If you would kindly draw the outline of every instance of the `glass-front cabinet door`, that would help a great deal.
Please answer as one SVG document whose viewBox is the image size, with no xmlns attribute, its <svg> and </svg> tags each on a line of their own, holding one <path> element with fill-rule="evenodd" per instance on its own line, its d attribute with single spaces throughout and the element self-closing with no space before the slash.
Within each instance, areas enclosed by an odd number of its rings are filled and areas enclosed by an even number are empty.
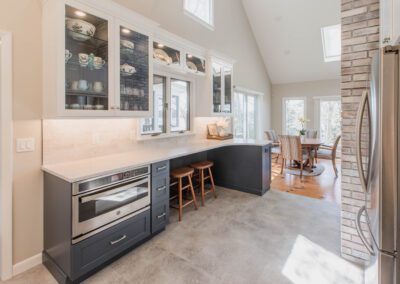
<svg viewBox="0 0 400 284">
<path fill-rule="evenodd" d="M 119 56 L 117 62 L 119 62 L 119 73 L 117 83 L 119 80 L 117 95 L 119 102 L 117 109 L 122 113 L 132 114 L 134 115 L 149 114 L 151 107 L 151 99 L 149 94 L 150 90 L 150 58 L 149 54 L 150 50 L 149 42 L 150 44 L 149 36 L 136 31 L 124 25 L 118 25 L 118 30 L 119 38 L 117 51 Z"/>
<path fill-rule="evenodd" d="M 181 64 L 181 52 L 178 50 L 172 47 L 170 47 L 160 42 L 153 41 L 153 57 L 155 62 L 161 64 L 165 65 L 180 66 Z"/>
<path fill-rule="evenodd" d="M 227 66 L 225 66 L 223 70 L 224 76 L 224 99 L 223 112 L 227 113 L 231 113 L 232 111 L 232 68 Z"/>
<path fill-rule="evenodd" d="M 100 111 L 108 110 L 110 106 L 109 83 L 110 62 L 109 35 L 110 24 L 108 20 L 89 12 L 66 5 L 65 8 L 65 110 L 71 110 Z"/>
<path fill-rule="evenodd" d="M 205 74 L 206 70 L 206 65 L 205 60 L 199 57 L 193 55 L 189 53 L 186 53 L 186 69 L 193 73 L 200 74 Z"/>
<path fill-rule="evenodd" d="M 221 97 L 222 91 L 222 66 L 218 64 L 214 63 L 212 65 L 212 83 L 213 103 L 213 113 L 217 113 L 221 112 L 222 100 L 222 95 Z"/>
</svg>

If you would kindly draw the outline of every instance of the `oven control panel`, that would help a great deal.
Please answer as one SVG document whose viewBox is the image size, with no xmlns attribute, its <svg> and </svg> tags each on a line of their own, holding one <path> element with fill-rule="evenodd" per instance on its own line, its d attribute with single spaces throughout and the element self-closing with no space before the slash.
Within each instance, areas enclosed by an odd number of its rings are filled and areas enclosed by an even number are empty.
<svg viewBox="0 0 400 284">
<path fill-rule="evenodd" d="M 145 167 L 134 168 L 126 171 L 100 177 L 84 181 L 78 182 L 73 184 L 73 194 L 77 194 L 88 191 L 123 182 L 126 180 L 129 180 L 150 174 L 150 166 L 143 166 Z"/>
</svg>

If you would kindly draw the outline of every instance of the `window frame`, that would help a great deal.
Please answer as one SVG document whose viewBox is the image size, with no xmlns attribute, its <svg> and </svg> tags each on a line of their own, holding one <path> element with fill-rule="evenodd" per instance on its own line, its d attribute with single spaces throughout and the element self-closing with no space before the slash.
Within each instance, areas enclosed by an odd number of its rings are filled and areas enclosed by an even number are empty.
<svg viewBox="0 0 400 284">
<path fill-rule="evenodd" d="M 194 102 L 196 86 L 194 78 L 191 76 L 179 74 L 172 72 L 168 72 L 159 70 L 155 70 L 153 76 L 165 77 L 166 83 L 166 88 L 165 92 L 166 104 L 164 104 L 165 116 L 165 127 L 164 125 L 165 132 L 161 133 L 142 133 L 142 129 L 143 123 L 144 118 L 139 119 L 137 130 L 137 140 L 148 140 L 168 138 L 174 137 L 189 136 L 195 135 L 194 128 L 194 117 L 195 107 Z M 172 79 L 185 81 L 190 83 L 189 90 L 189 108 L 188 125 L 189 129 L 183 132 L 171 131 L 171 81 Z"/>
<path fill-rule="evenodd" d="M 189 11 L 186 7 L 186 1 L 188 0 L 183 0 L 183 11 L 185 15 L 189 17 L 193 20 L 214 32 L 215 28 L 215 21 L 214 17 L 215 13 L 214 14 L 215 9 L 214 4 L 214 0 L 207 0 L 210 1 L 210 17 L 211 23 L 206 22 L 195 14 Z"/>
<path fill-rule="evenodd" d="M 331 56 L 332 55 L 327 55 L 327 45 L 326 47 L 327 40 L 327 36 L 326 31 L 330 29 L 334 29 L 339 27 L 339 28 L 341 32 L 341 24 L 337 24 L 337 25 L 326 26 L 321 28 L 321 33 L 323 50 L 324 62 L 327 63 L 332 62 L 336 62 L 341 60 L 341 53 L 340 51 L 339 55 L 335 55 Z M 341 41 L 340 43 L 340 48 L 341 46 Z"/>
<path fill-rule="evenodd" d="M 314 101 L 314 117 L 316 128 L 318 128 L 318 137 L 321 138 L 322 131 L 321 130 L 321 111 L 320 113 L 321 106 L 321 102 L 332 101 L 336 101 L 341 102 L 341 97 L 339 96 L 315 96 L 317 97 L 313 97 Z M 326 143 L 325 141 L 322 142 Z"/>
<path fill-rule="evenodd" d="M 290 100 L 303 100 L 304 102 L 304 106 L 303 117 L 306 118 L 307 114 L 307 97 L 297 97 L 293 96 L 295 97 L 283 97 L 282 100 L 282 133 L 286 135 L 288 135 L 286 127 L 286 102 Z M 307 127 L 307 121 L 305 124 L 305 127 Z"/>
<path fill-rule="evenodd" d="M 234 124 L 236 111 L 235 113 L 235 103 L 237 103 L 237 99 L 236 96 L 239 92 L 240 93 L 246 97 L 246 101 L 247 101 L 247 97 L 254 97 L 255 101 L 254 113 L 255 119 L 255 136 L 257 136 L 253 139 L 261 139 L 259 138 L 262 137 L 262 130 L 259 126 L 261 125 L 261 115 L 262 111 L 261 109 L 264 93 L 259 92 L 244 88 L 240 87 L 235 87 L 232 94 L 232 112 L 233 116 L 232 123 L 233 124 L 232 131 L 235 136 L 235 126 Z M 251 139 L 253 138 L 251 138 L 246 137 L 242 139 Z M 246 136 L 248 135 L 248 131 L 246 131 Z M 247 119 L 247 114 L 246 116 L 246 121 Z M 247 104 L 246 102 L 246 106 L 247 108 Z"/>
</svg>

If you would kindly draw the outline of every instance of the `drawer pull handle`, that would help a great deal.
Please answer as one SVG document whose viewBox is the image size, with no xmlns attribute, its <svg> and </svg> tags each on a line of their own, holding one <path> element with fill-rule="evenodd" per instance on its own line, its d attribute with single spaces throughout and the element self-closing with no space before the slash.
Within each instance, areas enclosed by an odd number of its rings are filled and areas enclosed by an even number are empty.
<svg viewBox="0 0 400 284">
<path fill-rule="evenodd" d="M 160 219 L 166 216 L 166 215 L 165 211 L 164 213 L 156 217 L 159 219 Z"/>
<path fill-rule="evenodd" d="M 158 188 L 157 187 L 157 191 L 162 191 L 166 190 L 166 186 L 162 186 Z"/>
<path fill-rule="evenodd" d="M 122 240 L 126 239 L 126 237 L 128 236 L 124 235 L 122 237 L 116 240 L 112 241 L 110 241 L 110 245 L 114 245 L 122 241 Z"/>
<path fill-rule="evenodd" d="M 161 166 L 163 167 L 159 167 L 158 166 L 157 171 L 161 171 L 167 169 L 167 166 Z"/>
</svg>

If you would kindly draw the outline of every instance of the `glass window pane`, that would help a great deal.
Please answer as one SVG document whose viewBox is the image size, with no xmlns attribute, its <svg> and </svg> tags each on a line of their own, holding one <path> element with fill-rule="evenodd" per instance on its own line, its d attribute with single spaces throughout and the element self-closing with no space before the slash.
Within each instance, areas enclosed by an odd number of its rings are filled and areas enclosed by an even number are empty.
<svg viewBox="0 0 400 284">
<path fill-rule="evenodd" d="M 331 145 L 335 142 L 336 137 L 341 133 L 341 100 L 322 100 L 320 103 L 320 137 L 322 141 L 326 144 Z"/>
<path fill-rule="evenodd" d="M 151 118 L 146 118 L 142 120 L 142 134 L 150 134 L 165 133 L 165 112 L 166 90 L 166 78 L 164 77 L 155 75 L 153 81 L 153 112 L 154 116 Z"/>
<path fill-rule="evenodd" d="M 247 138 L 254 139 L 256 138 L 256 120 L 255 101 L 255 97 L 253 96 L 247 96 L 247 121 L 248 133 Z"/>
<path fill-rule="evenodd" d="M 212 0 L 185 0 L 185 9 L 189 12 L 208 24 L 212 25 L 212 16 L 211 12 Z"/>
<path fill-rule="evenodd" d="M 214 64 L 212 65 L 213 75 L 213 111 L 219 113 L 217 112 L 221 112 L 221 101 L 222 75 L 222 68 L 220 65 Z"/>
<path fill-rule="evenodd" d="M 252 139 L 256 139 L 256 127 L 257 123 L 256 108 L 256 98 L 255 96 L 243 94 L 244 93 L 235 92 L 234 94 L 235 98 L 233 106 L 234 112 L 233 123 L 234 121 L 234 136 L 237 138 L 241 138 L 245 139 L 248 138 Z"/>
<path fill-rule="evenodd" d="M 305 101 L 302 99 L 287 99 L 284 101 L 285 105 L 285 133 L 289 135 L 299 135 L 299 131 L 303 128 L 299 120 L 301 118 L 305 118 Z"/>
<path fill-rule="evenodd" d="M 171 104 L 170 102 L 171 109 L 170 120 L 171 128 L 171 132 L 177 132 L 190 130 L 189 115 L 190 103 L 189 99 L 190 93 L 190 83 L 186 81 L 171 79 Z"/>
</svg>

